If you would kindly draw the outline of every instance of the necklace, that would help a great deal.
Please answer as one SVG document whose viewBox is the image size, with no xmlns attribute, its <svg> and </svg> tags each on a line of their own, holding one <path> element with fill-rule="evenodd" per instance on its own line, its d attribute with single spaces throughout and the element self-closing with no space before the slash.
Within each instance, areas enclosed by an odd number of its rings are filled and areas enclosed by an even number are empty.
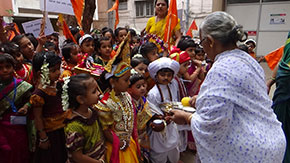
<svg viewBox="0 0 290 163">
<path fill-rule="evenodd" d="M 159 92 L 160 92 L 161 98 L 161 102 L 164 102 L 164 97 L 160 87 L 159 84 L 156 84 Z M 167 84 L 166 87 L 167 85 L 167 89 L 170 97 L 170 102 L 172 102 L 172 96 L 170 88 Z"/>
<path fill-rule="evenodd" d="M 87 117 L 75 111 L 72 111 L 73 113 L 83 118 L 83 119 L 87 119 L 91 116 Z M 92 111 L 89 107 L 88 109 L 89 111 L 89 115 L 91 115 Z"/>
<path fill-rule="evenodd" d="M 124 121 L 124 127 L 126 132 L 128 132 L 131 127 L 132 129 L 133 123 L 133 119 L 132 121 L 133 114 L 132 110 L 133 106 L 131 102 L 130 101 L 129 96 L 122 92 L 121 95 L 121 101 L 119 97 L 115 96 L 115 95 L 114 91 L 111 91 L 110 94 L 111 97 L 113 102 L 112 104 L 114 109 L 117 110 L 119 108 L 121 109 L 122 113 L 122 117 Z M 124 108 L 123 103 L 125 103 L 125 107 Z"/>
<path fill-rule="evenodd" d="M 144 102 L 142 98 L 138 99 L 140 100 L 135 100 L 133 97 L 133 102 L 134 102 L 136 109 L 137 107 L 137 112 L 139 112 L 143 110 L 144 106 Z"/>
</svg>

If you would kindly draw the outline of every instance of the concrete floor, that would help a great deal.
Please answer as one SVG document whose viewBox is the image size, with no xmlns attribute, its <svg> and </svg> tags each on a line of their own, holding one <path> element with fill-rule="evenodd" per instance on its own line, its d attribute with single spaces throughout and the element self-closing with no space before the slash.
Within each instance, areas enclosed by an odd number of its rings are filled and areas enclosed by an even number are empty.
<svg viewBox="0 0 290 163">
<path fill-rule="evenodd" d="M 186 151 L 181 154 L 180 158 L 183 163 L 195 163 L 195 154 L 190 151 Z M 266 80 L 270 79 L 270 78 L 272 74 L 271 68 L 270 70 L 266 62 L 263 62 L 259 64 L 263 67 L 263 68 L 265 72 L 266 78 Z M 275 89 L 276 88 L 275 85 L 273 85 L 270 91 L 269 96 L 272 99 Z"/>
</svg>

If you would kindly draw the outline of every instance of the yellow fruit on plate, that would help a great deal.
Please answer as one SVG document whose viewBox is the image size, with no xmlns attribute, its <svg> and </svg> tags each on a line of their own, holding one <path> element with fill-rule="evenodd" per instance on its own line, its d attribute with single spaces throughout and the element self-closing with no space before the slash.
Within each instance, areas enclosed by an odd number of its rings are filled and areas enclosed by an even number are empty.
<svg viewBox="0 0 290 163">
<path fill-rule="evenodd" d="M 189 102 L 191 98 L 189 97 L 185 97 L 183 98 L 182 98 L 181 102 L 183 106 L 190 106 L 190 103 Z"/>
</svg>

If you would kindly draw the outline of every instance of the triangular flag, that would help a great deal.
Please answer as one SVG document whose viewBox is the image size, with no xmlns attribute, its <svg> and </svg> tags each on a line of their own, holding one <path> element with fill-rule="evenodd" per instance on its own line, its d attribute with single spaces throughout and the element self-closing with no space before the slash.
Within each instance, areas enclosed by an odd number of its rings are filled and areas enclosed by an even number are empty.
<svg viewBox="0 0 290 163">
<path fill-rule="evenodd" d="M 13 23 L 13 24 L 15 31 L 11 30 L 9 30 L 7 34 L 8 38 L 8 40 L 10 40 L 11 41 L 15 36 L 20 34 L 20 31 L 16 23 Z"/>
<path fill-rule="evenodd" d="M 195 20 L 194 19 L 186 34 L 187 35 L 191 37 L 193 37 L 192 32 L 192 30 L 198 30 Z"/>
<path fill-rule="evenodd" d="M 82 29 L 82 25 L 83 13 L 85 5 L 85 4 L 84 0 L 71 0 L 72 5 L 75 16 L 77 20 L 77 22 L 81 29 L 80 32 L 81 35 L 84 35 L 84 33 Z"/>
<path fill-rule="evenodd" d="M 116 28 L 119 23 L 119 15 L 118 11 L 119 5 L 119 0 L 116 0 L 112 8 L 107 11 L 107 13 L 110 12 L 112 12 L 114 9 L 116 13 L 115 26 L 114 24 L 114 29 L 116 29 Z"/>
<path fill-rule="evenodd" d="M 279 62 L 283 54 L 284 48 L 285 46 L 284 45 L 279 48 L 271 52 L 264 57 L 268 65 L 271 70 L 275 70 L 274 69 Z"/>
<path fill-rule="evenodd" d="M 170 49 L 170 40 L 172 33 L 172 32 L 174 28 L 178 23 L 178 19 L 177 8 L 176 0 L 171 0 L 170 3 L 167 17 L 166 18 L 166 22 L 164 38 L 164 43 L 165 41 L 168 45 Z"/>
<path fill-rule="evenodd" d="M 77 44 L 77 43 L 70 30 L 69 29 L 68 25 L 67 25 L 65 20 L 63 19 L 63 15 L 61 14 L 59 14 L 59 19 L 58 20 L 61 24 L 63 28 L 63 35 L 67 38 L 65 39 L 70 39 L 71 40 L 75 43 Z"/>
</svg>

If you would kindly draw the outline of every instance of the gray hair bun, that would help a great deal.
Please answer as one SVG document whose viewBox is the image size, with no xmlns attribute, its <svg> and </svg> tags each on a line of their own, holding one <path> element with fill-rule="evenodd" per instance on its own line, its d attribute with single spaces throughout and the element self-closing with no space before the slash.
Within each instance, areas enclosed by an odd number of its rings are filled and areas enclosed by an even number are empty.
<svg viewBox="0 0 290 163">
<path fill-rule="evenodd" d="M 214 39 L 218 40 L 223 44 L 225 45 L 231 43 L 235 43 L 238 41 L 244 42 L 243 41 L 247 40 L 247 33 L 243 31 L 243 27 L 242 26 L 237 24 L 236 20 L 229 14 L 225 12 L 217 11 L 218 12 L 214 12 L 206 17 L 204 21 L 201 25 L 201 31 L 202 37 L 204 37 L 208 35 L 212 36 Z"/>
<path fill-rule="evenodd" d="M 233 29 L 229 34 L 229 37 L 236 42 L 238 41 L 243 42 L 247 40 L 248 36 L 247 32 L 244 32 L 243 30 L 243 26 L 241 25 L 236 25 Z"/>
</svg>

